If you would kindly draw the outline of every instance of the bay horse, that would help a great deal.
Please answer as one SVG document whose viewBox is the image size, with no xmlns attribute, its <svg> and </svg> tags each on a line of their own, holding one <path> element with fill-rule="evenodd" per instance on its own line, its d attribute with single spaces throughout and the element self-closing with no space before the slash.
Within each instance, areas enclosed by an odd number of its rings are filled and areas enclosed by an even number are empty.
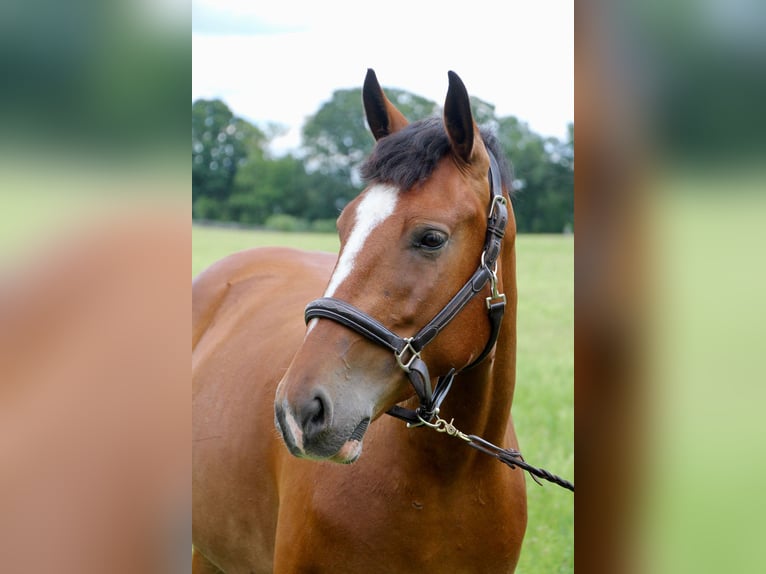
<svg viewBox="0 0 766 574">
<path fill-rule="evenodd" d="M 510 412 L 515 385 L 516 333 L 515 223 L 509 202 L 510 172 L 495 137 L 475 126 L 465 85 L 451 71 L 443 116 L 410 123 L 384 94 L 373 71 L 369 69 L 362 92 L 366 118 L 377 145 L 361 170 L 368 187 L 342 211 L 337 223 L 341 244 L 339 256 L 278 248 L 245 250 L 215 263 L 193 282 L 193 573 L 399 572 L 504 573 L 515 571 L 527 522 L 525 478 L 521 470 L 513 470 L 447 436 L 424 427 L 439 411 L 454 420 L 457 427 L 513 449 L 519 448 Z M 499 322 L 490 310 L 502 299 L 506 318 Z M 498 211 L 504 212 L 503 231 L 496 222 Z M 406 425 L 386 411 L 415 424 Z"/>
</svg>

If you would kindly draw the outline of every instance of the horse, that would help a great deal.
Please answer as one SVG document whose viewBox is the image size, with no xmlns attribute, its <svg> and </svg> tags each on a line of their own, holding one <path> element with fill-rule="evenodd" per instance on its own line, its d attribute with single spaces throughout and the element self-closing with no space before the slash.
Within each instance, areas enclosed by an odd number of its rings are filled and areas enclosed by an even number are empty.
<svg viewBox="0 0 766 574">
<path fill-rule="evenodd" d="M 462 429 L 514 449 L 519 448 L 511 414 L 516 365 L 516 329 L 515 222 L 510 204 L 511 174 L 495 136 L 475 125 L 465 84 L 451 71 L 443 116 L 410 123 L 383 92 L 373 70 L 368 70 L 362 91 L 365 118 L 377 143 L 360 171 L 367 186 L 340 214 L 337 224 L 341 245 L 338 256 L 280 248 L 259 248 L 236 253 L 212 265 L 193 281 L 192 369 L 193 373 L 193 573 L 397 572 L 508 573 L 516 569 L 527 522 L 525 477 L 520 469 L 512 470 L 444 433 L 431 432 L 441 412 Z M 502 322 L 492 312 L 502 306 Z"/>
</svg>

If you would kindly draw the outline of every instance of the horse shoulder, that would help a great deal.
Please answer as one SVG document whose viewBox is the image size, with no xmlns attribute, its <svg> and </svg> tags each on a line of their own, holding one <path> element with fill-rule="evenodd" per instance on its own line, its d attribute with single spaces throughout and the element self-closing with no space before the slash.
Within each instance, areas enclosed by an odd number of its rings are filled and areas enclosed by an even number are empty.
<svg viewBox="0 0 766 574">
<path fill-rule="evenodd" d="M 261 296 L 265 290 L 278 290 L 282 284 L 295 282 L 298 288 L 306 283 L 321 285 L 327 279 L 337 256 L 333 254 L 275 247 L 251 248 L 232 254 L 218 261 L 206 269 L 192 281 L 192 349 L 194 350 L 227 300 L 227 296 L 234 286 L 246 284 L 248 293 L 253 297 Z"/>
<path fill-rule="evenodd" d="M 193 396 L 193 508 L 196 516 L 193 535 L 195 547 L 209 559 L 229 571 L 246 570 L 270 572 L 278 506 L 276 469 L 279 459 L 291 456 L 279 442 L 273 426 L 273 403 L 276 386 L 303 335 L 302 309 L 308 301 L 321 294 L 335 261 L 335 255 L 276 248 L 259 248 L 236 253 L 217 262 L 198 276 L 193 283 L 193 343 L 192 362 Z"/>
</svg>

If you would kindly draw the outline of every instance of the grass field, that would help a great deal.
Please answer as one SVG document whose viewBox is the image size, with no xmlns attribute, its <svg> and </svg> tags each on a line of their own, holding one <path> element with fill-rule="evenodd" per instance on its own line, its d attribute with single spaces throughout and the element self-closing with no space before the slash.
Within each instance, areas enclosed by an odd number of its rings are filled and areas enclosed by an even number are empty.
<svg viewBox="0 0 766 574">
<path fill-rule="evenodd" d="M 227 255 L 250 247 L 283 246 L 312 250 L 335 252 L 339 249 L 339 241 L 336 234 L 301 233 L 285 233 L 270 231 L 255 231 L 244 229 L 201 226 L 195 225 L 192 229 L 192 277 L 196 276 L 201 271 L 215 261 Z"/>
<path fill-rule="evenodd" d="M 572 480 L 574 476 L 573 432 L 574 424 L 573 391 L 574 268 L 573 257 L 573 237 L 525 235 L 517 238 L 517 270 L 519 297 L 518 316 L 518 349 L 517 386 L 513 414 L 522 452 L 530 463 Z M 574 498 L 571 493 L 547 482 L 541 487 L 528 479 L 529 524 L 518 570 L 519 574 L 543 573 L 548 574 L 573 572 Z M 211 263 L 233 252 L 255 246 L 284 245 L 314 250 L 335 251 L 338 247 L 337 236 L 330 234 L 290 234 L 193 226 L 192 274 L 196 275 Z"/>
</svg>

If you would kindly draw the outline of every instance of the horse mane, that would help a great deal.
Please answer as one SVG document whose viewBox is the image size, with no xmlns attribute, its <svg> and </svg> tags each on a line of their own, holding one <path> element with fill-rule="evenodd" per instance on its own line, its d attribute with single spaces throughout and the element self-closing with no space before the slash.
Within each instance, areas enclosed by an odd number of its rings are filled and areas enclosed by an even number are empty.
<svg viewBox="0 0 766 574">
<path fill-rule="evenodd" d="M 392 184 L 402 190 L 407 190 L 429 178 L 439 162 L 450 150 L 450 142 L 441 118 L 434 117 L 410 123 L 401 130 L 380 139 L 370 155 L 360 168 L 360 174 L 366 183 L 375 182 Z M 480 131 L 483 142 L 496 158 L 500 169 L 503 186 L 509 191 L 513 190 L 511 168 L 494 133 L 483 127 Z"/>
</svg>

